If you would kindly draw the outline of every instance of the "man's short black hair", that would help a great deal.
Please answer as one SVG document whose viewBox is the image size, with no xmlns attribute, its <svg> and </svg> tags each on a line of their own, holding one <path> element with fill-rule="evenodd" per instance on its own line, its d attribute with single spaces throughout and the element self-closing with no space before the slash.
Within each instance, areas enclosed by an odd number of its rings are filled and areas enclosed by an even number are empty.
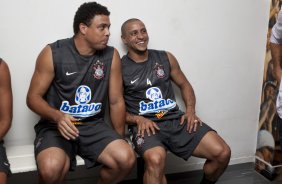
<svg viewBox="0 0 282 184">
<path fill-rule="evenodd" d="M 142 21 L 136 18 L 132 18 L 130 19 L 129 19 L 122 24 L 121 29 L 121 35 L 124 36 L 125 32 L 125 28 L 127 24 L 133 22 L 138 21 Z"/>
<path fill-rule="evenodd" d="M 94 15 L 104 15 L 109 16 L 110 14 L 110 13 L 106 7 L 96 2 L 88 2 L 81 5 L 76 12 L 74 19 L 73 26 L 74 34 L 77 34 L 79 31 L 79 24 L 82 23 L 88 26 L 92 25 L 91 24 L 91 20 L 96 16 Z"/>
</svg>

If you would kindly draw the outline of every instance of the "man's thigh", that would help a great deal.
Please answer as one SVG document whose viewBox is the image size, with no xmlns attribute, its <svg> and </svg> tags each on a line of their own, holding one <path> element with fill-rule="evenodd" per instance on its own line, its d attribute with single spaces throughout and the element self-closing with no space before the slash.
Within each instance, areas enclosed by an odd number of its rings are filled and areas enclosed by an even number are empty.
<svg viewBox="0 0 282 184">
<path fill-rule="evenodd" d="M 205 134 L 196 148 L 193 153 L 193 156 L 210 159 L 212 159 L 214 155 L 215 155 L 219 152 L 221 152 L 221 150 L 227 146 L 227 145 L 223 139 L 214 131 L 209 131 L 209 132 Z"/>
<path fill-rule="evenodd" d="M 202 122 L 202 126 L 198 125 L 197 130 L 190 133 L 187 130 L 187 122 L 182 125 L 180 125 L 180 121 L 176 119 L 175 119 L 171 121 L 170 129 L 167 130 L 170 136 L 168 141 L 167 144 L 168 149 L 173 153 L 182 158 L 186 160 L 194 153 L 197 148 L 201 143 L 203 139 L 209 132 L 213 132 L 217 135 L 212 128 L 210 128 L 207 124 L 203 123 Z"/>
<path fill-rule="evenodd" d="M 79 126 L 78 127 L 80 133 L 78 138 L 77 140 L 78 144 L 78 148 L 77 153 L 80 156 L 84 159 L 86 167 L 89 168 L 95 166 L 98 159 L 102 153 L 112 154 L 116 153 L 119 149 L 123 149 L 122 148 L 121 146 L 120 148 L 118 143 L 117 146 L 112 146 L 113 141 L 114 142 L 119 141 L 117 142 L 123 141 L 121 142 L 126 143 L 119 134 L 112 129 L 109 125 L 101 121 L 102 122 L 95 122 L 92 124 L 83 125 Z M 110 149 L 110 153 L 107 152 L 109 146 Z"/>
<path fill-rule="evenodd" d="M 56 127 L 50 126 L 50 127 L 46 125 L 42 125 L 41 128 L 36 131 L 36 137 L 34 143 L 34 150 L 37 163 L 38 167 L 48 164 L 48 159 L 51 160 L 49 159 L 59 162 L 56 164 L 65 164 L 66 160 L 70 160 L 70 164 L 66 163 L 71 166 L 69 170 L 74 170 L 74 169 L 76 165 L 75 154 L 72 141 L 69 141 L 62 137 Z"/>
<path fill-rule="evenodd" d="M 98 162 L 110 167 L 118 164 L 125 164 L 128 160 L 133 158 L 135 157 L 133 149 L 131 147 L 125 140 L 121 139 L 117 139 L 108 144 L 99 156 L 97 160 Z"/>
<path fill-rule="evenodd" d="M 166 149 L 166 147 L 164 145 L 162 140 L 163 138 L 160 131 L 157 131 L 156 134 L 148 136 L 146 132 L 143 137 L 137 133 L 139 132 L 138 131 L 136 126 L 132 126 L 131 128 L 130 126 L 130 131 L 132 134 L 132 140 L 131 140 L 134 146 L 136 153 L 142 157 L 144 157 L 144 153 L 148 150 L 157 147 L 162 147 L 165 151 Z"/>
</svg>

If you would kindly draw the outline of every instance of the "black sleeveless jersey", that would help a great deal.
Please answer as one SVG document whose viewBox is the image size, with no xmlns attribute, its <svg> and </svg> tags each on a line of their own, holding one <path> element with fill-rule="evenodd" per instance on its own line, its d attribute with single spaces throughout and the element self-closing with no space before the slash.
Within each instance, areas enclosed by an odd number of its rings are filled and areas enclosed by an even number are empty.
<svg viewBox="0 0 282 184">
<path fill-rule="evenodd" d="M 170 119 L 178 118 L 184 113 L 180 111 L 176 102 L 170 78 L 170 65 L 168 57 L 166 51 L 148 50 L 149 53 L 147 61 L 139 63 L 135 62 L 126 55 L 122 57 L 122 61 L 124 89 L 124 95 L 126 106 L 128 112 L 137 115 L 141 115 L 154 121 L 158 121 Z"/>
<path fill-rule="evenodd" d="M 65 113 L 77 118 L 81 121 L 90 122 L 104 117 L 104 112 L 108 94 L 109 77 L 114 50 L 113 47 L 107 47 L 91 56 L 83 56 L 79 54 L 75 46 L 73 37 L 67 39 L 59 40 L 51 44 L 50 44 L 52 52 L 55 77 L 45 97 L 47 102 L 53 107 Z"/>
</svg>

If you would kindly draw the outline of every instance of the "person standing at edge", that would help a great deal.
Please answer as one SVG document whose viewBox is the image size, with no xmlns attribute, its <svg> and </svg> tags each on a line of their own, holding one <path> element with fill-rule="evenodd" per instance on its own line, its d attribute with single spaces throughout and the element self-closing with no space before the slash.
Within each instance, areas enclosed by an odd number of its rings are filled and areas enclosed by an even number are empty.
<svg viewBox="0 0 282 184">
<path fill-rule="evenodd" d="M 276 101 L 276 109 L 278 116 L 277 121 L 279 129 L 279 133 L 280 147 L 282 151 L 282 87 L 281 83 L 282 71 L 282 11 L 280 8 L 277 19 L 276 24 L 273 26 L 270 39 L 270 44 L 271 54 L 273 62 L 273 73 L 279 87 L 279 90 Z"/>
<path fill-rule="evenodd" d="M 121 28 L 121 37 L 129 52 L 122 58 L 122 62 L 124 89 L 124 95 L 127 111 L 126 116 L 126 120 L 133 135 L 133 143 L 138 154 L 144 158 L 146 166 L 144 177 L 144 184 L 165 184 L 167 183 L 164 171 L 167 150 L 186 160 L 192 155 L 198 157 L 207 159 L 204 165 L 204 175 L 201 184 L 210 184 L 215 183 L 222 174 L 228 165 L 230 158 L 231 152 L 229 147 L 221 137 L 212 129 L 200 120 L 195 111 L 195 107 L 196 101 L 193 89 L 183 73 L 175 57 L 169 52 L 154 50 L 147 48 L 149 37 L 144 23 L 141 20 L 133 18 L 124 22 Z M 180 111 L 176 103 L 171 81 L 172 81 L 180 88 L 183 100 L 186 107 L 186 112 Z"/>
<path fill-rule="evenodd" d="M 123 92 L 120 57 L 116 49 L 107 45 L 110 34 L 110 21 L 109 17 L 110 13 L 106 7 L 94 2 L 89 2 L 81 5 L 78 9 L 74 17 L 73 27 L 74 31 L 74 37 L 60 40 L 48 45 L 42 50 L 37 59 L 35 69 L 27 96 L 27 104 L 29 108 L 41 117 L 40 121 L 35 125 L 36 138 L 34 143 L 36 160 L 39 173 L 39 177 L 40 183 L 49 184 L 62 184 L 68 170 L 74 170 L 76 163 L 75 155 L 79 155 L 84 159 L 86 167 L 90 168 L 99 163 L 103 165 L 100 172 L 98 184 L 110 184 L 117 183 L 128 175 L 135 163 L 135 155 L 133 150 L 127 142 L 123 140 L 125 125 L 125 108 L 123 96 Z M 111 121 L 115 131 L 107 124 L 104 121 L 105 104 L 107 99 L 109 99 L 110 113 Z"/>
<path fill-rule="evenodd" d="M 8 66 L 5 62 L 5 61 L 0 58 L 0 184 L 5 184 L 7 181 L 7 177 L 10 173 L 11 175 L 10 166 L 7 157 L 3 139 L 6 134 L 10 128 L 13 114 L 12 109 L 12 98 L 11 79 L 9 70 Z"/>
</svg>

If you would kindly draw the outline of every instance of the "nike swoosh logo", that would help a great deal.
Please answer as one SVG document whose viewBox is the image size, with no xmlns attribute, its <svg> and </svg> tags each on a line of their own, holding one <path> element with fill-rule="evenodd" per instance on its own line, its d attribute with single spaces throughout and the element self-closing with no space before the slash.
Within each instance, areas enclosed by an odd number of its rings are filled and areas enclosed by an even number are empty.
<svg viewBox="0 0 282 184">
<path fill-rule="evenodd" d="M 4 161 L 4 165 L 9 166 L 9 164 L 5 162 Z"/>
<path fill-rule="evenodd" d="M 131 80 L 131 84 L 133 84 L 140 78 L 138 78 L 132 81 Z"/>
<path fill-rule="evenodd" d="M 72 75 L 76 73 L 78 72 L 70 72 L 72 73 L 66 72 L 66 76 Z"/>
</svg>

